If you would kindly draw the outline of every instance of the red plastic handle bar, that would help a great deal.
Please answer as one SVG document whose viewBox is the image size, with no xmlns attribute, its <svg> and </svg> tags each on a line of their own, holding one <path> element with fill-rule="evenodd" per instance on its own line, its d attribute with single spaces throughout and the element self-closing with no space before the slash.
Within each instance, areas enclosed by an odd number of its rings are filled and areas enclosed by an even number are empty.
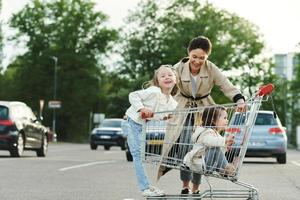
<svg viewBox="0 0 300 200">
<path fill-rule="evenodd" d="M 265 96 L 271 94 L 274 89 L 274 85 L 272 84 L 268 84 L 260 87 L 258 92 L 258 96 Z"/>
</svg>

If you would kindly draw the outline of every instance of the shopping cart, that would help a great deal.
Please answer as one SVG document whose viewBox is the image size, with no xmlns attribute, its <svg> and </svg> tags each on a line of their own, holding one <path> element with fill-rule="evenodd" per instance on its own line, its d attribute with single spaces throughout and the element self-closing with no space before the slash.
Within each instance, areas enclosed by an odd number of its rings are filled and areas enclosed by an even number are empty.
<svg viewBox="0 0 300 200">
<path fill-rule="evenodd" d="M 238 112 L 236 103 L 232 104 L 213 105 L 200 107 L 191 107 L 181 110 L 163 112 L 155 113 L 153 118 L 146 120 L 143 126 L 143 130 L 141 143 L 142 149 L 142 158 L 143 162 L 161 166 L 166 170 L 173 169 L 184 170 L 201 174 L 205 179 L 208 184 L 209 189 L 202 192 L 198 195 L 167 195 L 163 197 L 148 197 L 148 199 L 179 199 L 232 198 L 254 200 L 259 199 L 258 190 L 250 184 L 239 181 L 240 172 L 246 152 L 249 139 L 262 101 L 267 100 L 268 96 L 274 88 L 272 84 L 269 84 L 260 88 L 246 103 L 245 110 Z M 236 190 L 219 190 L 213 188 L 210 182 L 210 177 L 227 180 L 237 185 L 241 186 L 242 189 Z M 221 126 L 216 121 L 216 120 L 225 108 L 229 124 Z M 206 141 L 215 141 L 214 137 L 218 137 L 218 145 L 213 146 Z M 213 140 L 206 139 L 213 136 Z"/>
</svg>

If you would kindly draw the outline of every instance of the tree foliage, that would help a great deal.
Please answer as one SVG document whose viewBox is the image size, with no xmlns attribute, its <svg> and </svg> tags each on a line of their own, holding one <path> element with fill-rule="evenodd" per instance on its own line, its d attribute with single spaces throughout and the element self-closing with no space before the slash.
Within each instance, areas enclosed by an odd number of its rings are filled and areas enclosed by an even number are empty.
<svg viewBox="0 0 300 200">
<path fill-rule="evenodd" d="M 290 92 L 290 96 L 291 100 L 288 102 L 291 102 L 291 105 L 289 106 L 289 110 L 291 121 L 291 138 L 292 144 L 296 145 L 296 140 L 297 126 L 300 126 L 300 86 L 300 55 L 299 51 L 296 55 L 297 61 L 295 68 L 295 76 L 292 82 L 291 81 Z M 300 42 L 298 45 L 300 46 Z"/>
<path fill-rule="evenodd" d="M 191 0 L 169 0 L 163 1 L 141 0 L 133 12 L 128 16 L 126 24 L 120 32 L 122 37 L 117 41 L 117 31 L 106 27 L 105 23 L 107 16 L 100 12 L 94 12 L 92 0 L 56 0 L 49 3 L 39 0 L 33 0 L 25 8 L 13 16 L 10 25 L 19 31 L 12 40 L 16 41 L 25 42 L 28 50 L 24 55 L 19 56 L 13 61 L 0 79 L 0 95 L 1 99 L 26 101 L 34 110 L 38 110 L 38 101 L 43 98 L 46 102 L 52 100 L 54 95 L 54 57 L 58 58 L 57 73 L 57 100 L 62 101 L 62 108 L 57 111 L 57 123 L 59 139 L 70 140 L 78 140 L 87 139 L 90 111 L 105 113 L 107 117 L 122 117 L 129 105 L 128 98 L 128 93 L 141 88 L 144 82 L 151 78 L 155 69 L 162 64 L 174 64 L 187 55 L 188 42 L 193 38 L 203 34 L 211 39 L 214 48 L 209 59 L 225 71 L 236 69 L 230 75 L 230 79 L 240 86 L 243 93 L 249 96 L 259 85 L 279 79 L 274 77 L 269 60 L 259 60 L 255 58 L 260 54 L 263 47 L 263 43 L 257 27 L 248 21 L 234 14 L 215 7 L 205 1 Z M 122 58 L 118 66 L 113 66 L 115 70 L 108 70 L 102 61 L 113 45 L 118 51 Z M 229 101 L 215 89 L 212 94 L 217 103 L 224 103 Z M 52 120 L 52 110 L 45 108 L 45 123 L 50 125 Z"/>
<path fill-rule="evenodd" d="M 97 106 L 99 99 L 99 92 L 100 88 L 99 81 L 101 75 L 99 65 L 99 58 L 107 52 L 110 48 L 110 43 L 117 38 L 117 34 L 116 30 L 106 28 L 104 24 L 108 17 L 100 12 L 93 11 L 94 3 L 89 0 L 58 0 L 47 3 L 45 1 L 33 0 L 30 4 L 26 5 L 23 9 L 12 17 L 10 23 L 11 27 L 17 29 L 18 33 L 13 39 L 17 40 L 26 36 L 26 44 L 28 51 L 23 55 L 18 57 L 8 68 L 6 73 L 14 75 L 13 79 L 15 87 L 15 94 L 11 97 L 16 100 L 22 100 L 26 102 L 37 110 L 39 99 L 49 100 L 53 100 L 54 88 L 54 57 L 58 58 L 57 67 L 57 100 L 62 101 L 62 108 L 57 111 L 57 121 L 58 135 L 60 139 L 69 140 L 78 140 L 87 139 L 89 119 L 89 113 Z M 51 125 L 52 115 L 52 110 L 46 109 L 45 112 L 46 123 Z"/>
<path fill-rule="evenodd" d="M 148 0 L 142 0 L 135 11 L 128 17 L 128 24 L 125 28 L 126 32 L 124 46 L 122 53 L 124 60 L 121 71 L 129 74 L 133 81 L 137 77 L 150 78 L 145 74 L 153 74 L 154 69 L 163 64 L 174 64 L 178 62 L 180 58 L 187 56 L 187 50 L 188 42 L 193 38 L 200 35 L 208 36 L 213 44 L 213 51 L 209 58 L 223 70 L 228 70 L 237 69 L 243 72 L 248 66 L 250 61 L 260 54 L 264 45 L 261 39 L 259 32 L 258 27 L 246 20 L 236 15 L 215 7 L 211 4 L 195 0 L 174 0 L 164 1 L 165 4 L 160 4 L 160 2 Z M 270 65 L 266 68 L 262 68 L 258 62 L 254 70 L 260 72 L 256 75 L 251 77 L 251 86 L 264 82 L 264 77 L 260 74 L 270 70 Z M 238 81 L 242 88 L 248 88 L 244 80 L 250 77 L 246 76 Z M 218 104 L 229 100 L 219 98 Z M 214 92 L 213 96 L 217 96 L 219 92 Z M 230 77 L 232 81 L 235 77 Z"/>
<path fill-rule="evenodd" d="M 0 84 L 1 82 L 1 78 L 2 80 L 1 75 L 2 68 L 3 52 L 3 38 L 2 25 L 2 21 L 0 21 L 0 61 L 1 59 L 0 68 Z M 1 16 L 2 8 L 2 0 L 0 0 L 0 14 Z"/>
</svg>

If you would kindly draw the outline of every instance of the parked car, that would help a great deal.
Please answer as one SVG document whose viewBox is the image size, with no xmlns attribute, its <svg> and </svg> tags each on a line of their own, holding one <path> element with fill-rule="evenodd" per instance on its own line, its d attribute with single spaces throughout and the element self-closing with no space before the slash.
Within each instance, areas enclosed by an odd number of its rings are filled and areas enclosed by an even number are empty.
<svg viewBox="0 0 300 200">
<path fill-rule="evenodd" d="M 287 139 L 285 128 L 282 125 L 280 120 L 278 116 L 275 116 L 273 111 L 258 111 L 257 117 L 254 125 L 253 130 L 249 139 L 248 145 L 246 153 L 246 157 L 275 157 L 278 163 L 282 164 L 286 164 Z M 231 119 L 230 126 L 235 127 L 233 126 L 240 125 L 244 125 L 245 120 L 249 113 L 236 113 Z M 238 133 L 242 131 L 240 128 L 230 128 L 226 131 L 233 131 L 235 135 L 235 140 L 234 151 L 239 151 L 238 144 L 241 144 L 242 139 L 242 135 Z"/>
<path fill-rule="evenodd" d="M 162 148 L 164 140 L 166 129 L 166 125 L 167 125 L 166 121 L 160 120 L 153 120 L 147 122 L 146 135 L 145 147 L 145 151 L 146 151 L 148 156 L 153 156 L 160 155 L 161 153 Z M 127 141 L 126 142 L 126 158 L 129 162 L 133 160 L 132 156 L 129 149 Z"/>
<path fill-rule="evenodd" d="M 30 107 L 28 107 L 25 103 L 21 102 L 11 101 L 0 101 L 0 150 L 8 150 L 11 156 L 16 157 L 21 157 L 24 150 L 31 150 L 36 151 L 37 156 L 42 157 L 46 156 L 47 151 L 48 147 L 48 131 L 46 127 L 42 125 L 38 118 L 35 116 Z"/>
<path fill-rule="evenodd" d="M 109 150 L 111 146 L 120 146 L 122 150 L 125 150 L 125 138 L 123 135 L 122 129 L 121 127 L 123 119 L 119 118 L 106 118 L 108 119 L 104 119 L 100 126 L 101 127 L 95 128 L 93 129 L 90 135 L 90 147 L 92 150 L 96 150 L 98 146 L 99 145 L 104 146 L 104 150 Z"/>
</svg>

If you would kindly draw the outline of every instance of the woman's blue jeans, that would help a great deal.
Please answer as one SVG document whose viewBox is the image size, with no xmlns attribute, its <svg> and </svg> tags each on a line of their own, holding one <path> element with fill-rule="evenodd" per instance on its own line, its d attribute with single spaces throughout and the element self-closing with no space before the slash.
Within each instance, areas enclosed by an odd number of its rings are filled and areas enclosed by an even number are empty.
<svg viewBox="0 0 300 200">
<path fill-rule="evenodd" d="M 129 128 L 128 133 L 127 140 L 130 151 L 133 158 L 134 166 L 137 179 L 138 185 L 141 191 L 142 191 L 149 188 L 149 184 L 148 177 L 146 176 L 144 168 L 141 159 L 141 141 L 142 129 L 142 125 L 139 124 L 135 122 L 130 118 L 128 117 Z"/>
</svg>

